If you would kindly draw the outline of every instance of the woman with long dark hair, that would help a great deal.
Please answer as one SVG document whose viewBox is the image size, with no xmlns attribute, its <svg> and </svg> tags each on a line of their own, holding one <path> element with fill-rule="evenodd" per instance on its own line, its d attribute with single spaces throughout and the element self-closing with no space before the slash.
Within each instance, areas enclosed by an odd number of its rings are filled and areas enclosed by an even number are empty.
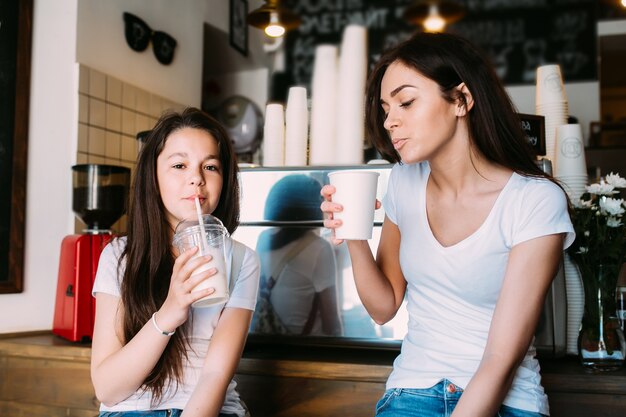
<svg viewBox="0 0 626 417">
<path fill-rule="evenodd" d="M 387 391 L 377 405 L 377 416 L 461 417 L 536 416 L 549 414 L 547 398 L 543 390 L 532 340 L 548 288 L 557 271 L 563 251 L 574 239 L 566 195 L 552 178 L 538 168 L 524 136 L 515 109 L 488 61 L 471 43 L 456 35 L 419 33 L 383 55 L 368 80 L 366 111 L 369 136 L 382 156 L 395 163 L 383 202 L 386 215 L 375 260 L 366 241 L 347 241 L 358 292 L 372 319 L 382 325 L 393 318 L 406 297 L 409 316 L 408 331 L 387 383 Z M 332 202 L 333 186 L 324 186 L 322 210 L 329 215 L 324 225 L 332 229 L 342 225 L 332 217 L 342 206 Z"/>
<path fill-rule="evenodd" d="M 244 416 L 246 412 L 232 381 L 246 338 L 258 291 L 259 261 L 253 250 L 229 239 L 226 245 L 226 274 L 230 276 L 230 297 L 226 303 L 202 308 L 191 307 L 192 303 L 214 292 L 213 288 L 194 291 L 196 284 L 217 274 L 214 268 L 191 276 L 194 270 L 211 259 L 206 256 L 196 258 L 197 248 L 178 254 L 172 244 L 175 227 L 183 220 L 197 218 L 195 201 L 199 201 L 202 212 L 211 214 L 219 219 L 231 234 L 239 224 L 239 191 L 236 158 L 227 132 L 216 120 L 200 110 L 190 108 L 181 113 L 174 112 L 163 115 L 149 135 L 140 153 L 135 171 L 128 214 L 127 236 L 115 239 L 103 250 L 93 290 L 96 301 L 96 316 L 92 348 L 91 374 L 97 397 L 101 402 L 101 416 L 135 415 L 140 410 L 142 416 Z"/>
</svg>

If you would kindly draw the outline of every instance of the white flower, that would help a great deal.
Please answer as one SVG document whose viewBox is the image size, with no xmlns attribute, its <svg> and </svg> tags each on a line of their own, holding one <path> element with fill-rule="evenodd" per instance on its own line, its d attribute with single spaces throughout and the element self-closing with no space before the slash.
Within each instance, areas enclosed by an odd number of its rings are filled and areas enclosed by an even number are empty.
<svg viewBox="0 0 626 417">
<path fill-rule="evenodd" d="M 615 187 L 613 185 L 604 183 L 603 179 L 600 183 L 596 183 L 586 186 L 585 187 L 586 191 L 592 194 L 601 195 L 611 195 L 617 193 L 614 190 Z"/>
<path fill-rule="evenodd" d="M 584 200 L 580 199 L 578 200 L 573 202 L 573 204 L 576 208 L 585 209 L 591 209 L 593 205 L 593 204 L 592 200 Z"/>
<path fill-rule="evenodd" d="M 583 233 L 585 237 L 589 237 L 590 236 L 590 232 L 587 230 L 585 230 L 584 233 Z"/>
<path fill-rule="evenodd" d="M 579 251 L 576 253 L 583 254 L 584 254 L 588 252 L 588 248 L 586 247 L 581 246 L 580 248 L 579 246 Z"/>
<path fill-rule="evenodd" d="M 605 196 L 601 197 L 599 202 L 601 210 L 603 214 L 607 213 L 613 216 L 618 216 L 622 215 L 625 211 L 623 205 L 624 199 L 616 199 Z"/>
<path fill-rule="evenodd" d="M 621 177 L 620 176 L 619 174 L 615 174 L 612 172 L 604 178 L 609 185 L 611 185 L 615 188 L 626 188 L 626 179 Z"/>
<path fill-rule="evenodd" d="M 607 219 L 607 226 L 609 227 L 616 228 L 621 226 L 622 224 L 622 223 L 619 218 L 617 218 L 612 216 Z"/>
</svg>

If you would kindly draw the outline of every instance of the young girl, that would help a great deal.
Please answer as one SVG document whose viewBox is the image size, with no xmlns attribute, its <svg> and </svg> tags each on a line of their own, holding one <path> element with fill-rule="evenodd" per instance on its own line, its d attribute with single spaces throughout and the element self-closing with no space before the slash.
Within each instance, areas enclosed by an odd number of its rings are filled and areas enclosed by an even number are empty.
<svg viewBox="0 0 626 417">
<path fill-rule="evenodd" d="M 103 249 L 93 290 L 96 301 L 96 316 L 92 347 L 91 374 L 97 397 L 101 402 L 101 416 L 151 416 L 244 416 L 246 412 L 235 389 L 233 378 L 246 338 L 256 300 L 259 277 L 258 256 L 247 247 L 240 265 L 231 268 L 240 270 L 238 276 L 232 276 L 230 299 L 224 304 L 203 308 L 190 308 L 193 302 L 212 293 L 214 289 L 191 291 L 197 283 L 217 273 L 212 269 L 191 277 L 191 273 L 211 256 L 194 258 L 197 249 L 178 255 L 172 245 L 173 232 L 180 220 L 197 218 L 195 198 L 199 198 L 203 213 L 211 213 L 221 220 L 231 234 L 237 227 L 239 220 L 239 192 L 236 159 L 227 133 L 214 119 L 198 109 L 190 108 L 181 113 L 170 113 L 163 116 L 149 135 L 139 156 L 130 201 L 127 236 L 115 239 Z M 230 275 L 234 245 L 228 244 L 226 250 L 226 274 Z"/>
<path fill-rule="evenodd" d="M 487 60 L 468 41 L 454 35 L 421 33 L 383 55 L 369 79 L 367 106 L 369 136 L 384 157 L 399 164 L 393 166 L 383 204 L 386 214 L 375 261 L 366 241 L 347 241 L 359 296 L 374 321 L 381 325 L 393 318 L 406 296 L 409 316 L 408 330 L 388 381 L 385 396 L 377 403 L 377 416 L 459 417 L 536 416 L 549 414 L 547 398 L 542 387 L 532 339 L 549 285 L 556 273 L 563 251 L 574 239 L 566 195 L 556 183 L 536 166 L 510 99 Z M 342 207 L 332 202 L 333 186 L 324 186 L 322 210 L 330 214 L 324 225 L 334 229 L 342 223 L 331 216 Z"/>
</svg>

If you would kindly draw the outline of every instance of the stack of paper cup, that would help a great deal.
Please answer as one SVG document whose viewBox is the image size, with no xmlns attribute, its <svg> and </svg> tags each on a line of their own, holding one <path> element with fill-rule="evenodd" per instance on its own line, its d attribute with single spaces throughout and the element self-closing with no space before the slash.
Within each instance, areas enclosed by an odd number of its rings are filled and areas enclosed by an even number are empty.
<svg viewBox="0 0 626 417">
<path fill-rule="evenodd" d="M 335 115 L 336 109 L 337 67 L 338 48 L 334 45 L 320 45 L 316 47 L 314 67 L 312 76 L 310 136 L 309 153 L 309 165 L 328 165 L 334 163 L 335 151 Z"/>
<path fill-rule="evenodd" d="M 566 353 L 571 354 L 578 354 L 577 342 L 584 309 L 584 290 L 580 273 L 575 263 L 570 259 L 569 255 L 565 254 L 564 259 L 564 268 L 566 289 L 567 311 L 566 346 Z"/>
<path fill-rule="evenodd" d="M 556 128 L 556 132 L 555 175 L 563 185 L 572 201 L 577 201 L 585 191 L 588 180 L 583 139 L 582 129 L 580 124 L 564 124 Z"/>
<path fill-rule="evenodd" d="M 266 106 L 263 143 L 263 166 L 284 166 L 285 126 L 283 104 L 271 103 Z"/>
<path fill-rule="evenodd" d="M 556 150 L 555 138 L 556 132 L 556 127 L 567 123 L 568 113 L 568 102 L 562 77 L 559 65 L 554 64 L 550 65 L 538 66 L 536 74 L 536 114 L 541 115 L 545 117 L 545 131 L 546 157 L 554 163 Z"/>
<path fill-rule="evenodd" d="M 337 105 L 336 130 L 336 149 L 335 164 L 363 164 L 363 148 L 365 128 L 364 114 L 365 100 L 365 88 L 367 72 L 367 30 L 364 26 L 352 24 L 345 27 L 343 32 L 339 62 L 337 93 L 337 99 L 341 101 Z"/>
<path fill-rule="evenodd" d="M 286 110 L 285 113 L 285 166 L 307 166 L 308 125 L 308 114 L 307 91 L 305 87 L 291 87 L 289 90 Z"/>
</svg>

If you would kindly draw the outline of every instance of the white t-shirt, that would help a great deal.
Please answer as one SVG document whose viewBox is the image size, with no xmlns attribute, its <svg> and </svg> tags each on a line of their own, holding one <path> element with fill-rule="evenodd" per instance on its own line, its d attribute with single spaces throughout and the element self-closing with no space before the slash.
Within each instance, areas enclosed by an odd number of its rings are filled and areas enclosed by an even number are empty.
<svg viewBox="0 0 626 417">
<path fill-rule="evenodd" d="M 257 254 L 247 246 L 240 272 L 228 301 L 224 304 L 201 308 L 192 308 L 191 350 L 188 351 L 189 360 L 184 365 L 184 380 L 175 393 L 175 386 L 170 390 L 165 390 L 162 402 L 155 408 L 160 409 L 184 409 L 197 383 L 213 332 L 217 324 L 222 310 L 226 307 L 254 310 L 256 303 L 259 279 L 259 262 Z M 100 257 L 99 264 L 92 292 L 94 296 L 99 292 L 120 297 L 120 287 L 125 265 L 124 259 L 118 271 L 118 260 L 121 255 L 126 243 L 126 237 L 115 239 L 105 247 Z M 128 398 L 110 408 L 101 403 L 100 411 L 117 411 L 150 410 L 151 393 L 139 390 Z M 245 416 L 245 411 L 240 402 L 238 394 L 235 389 L 236 383 L 232 380 L 228 387 L 224 403 L 221 412 Z M 230 277 L 232 250 L 232 242 L 227 241 L 226 248 L 226 273 Z"/>
<path fill-rule="evenodd" d="M 388 217 L 401 231 L 400 264 L 407 283 L 406 297 L 409 316 L 408 332 L 403 341 L 400 355 L 394 360 L 394 368 L 387 382 L 387 388 L 429 388 L 445 377 L 462 388 L 466 387 L 479 366 L 486 344 L 492 318 L 502 285 L 509 254 L 513 246 L 525 241 L 550 234 L 567 233 L 563 249 L 572 243 L 575 236 L 568 213 L 565 194 L 558 186 L 548 180 L 531 178 L 513 174 L 501 192 L 484 223 L 471 235 L 455 245 L 444 247 L 435 238 L 428 223 L 426 208 L 426 186 L 430 172 L 428 162 L 416 164 L 397 165 L 393 167 L 383 204 Z M 549 414 L 547 398 L 541 385 L 538 362 L 535 358 L 535 350 L 532 345 L 517 372 L 511 388 L 503 403 L 514 408 Z"/>
<path fill-rule="evenodd" d="M 315 236 L 305 247 L 286 262 L 271 291 L 270 301 L 276 313 L 282 322 L 292 334 L 300 334 L 309 318 L 312 309 L 315 293 L 319 293 L 328 288 L 336 285 L 336 266 L 333 249 L 330 243 L 319 236 Z M 264 253 L 263 260 L 261 266 L 263 275 L 267 277 L 271 276 L 278 263 L 298 244 L 298 238 L 282 247 Z M 318 311 L 310 335 L 322 335 L 321 316 Z M 263 233 L 274 233 L 273 229 Z"/>
</svg>

